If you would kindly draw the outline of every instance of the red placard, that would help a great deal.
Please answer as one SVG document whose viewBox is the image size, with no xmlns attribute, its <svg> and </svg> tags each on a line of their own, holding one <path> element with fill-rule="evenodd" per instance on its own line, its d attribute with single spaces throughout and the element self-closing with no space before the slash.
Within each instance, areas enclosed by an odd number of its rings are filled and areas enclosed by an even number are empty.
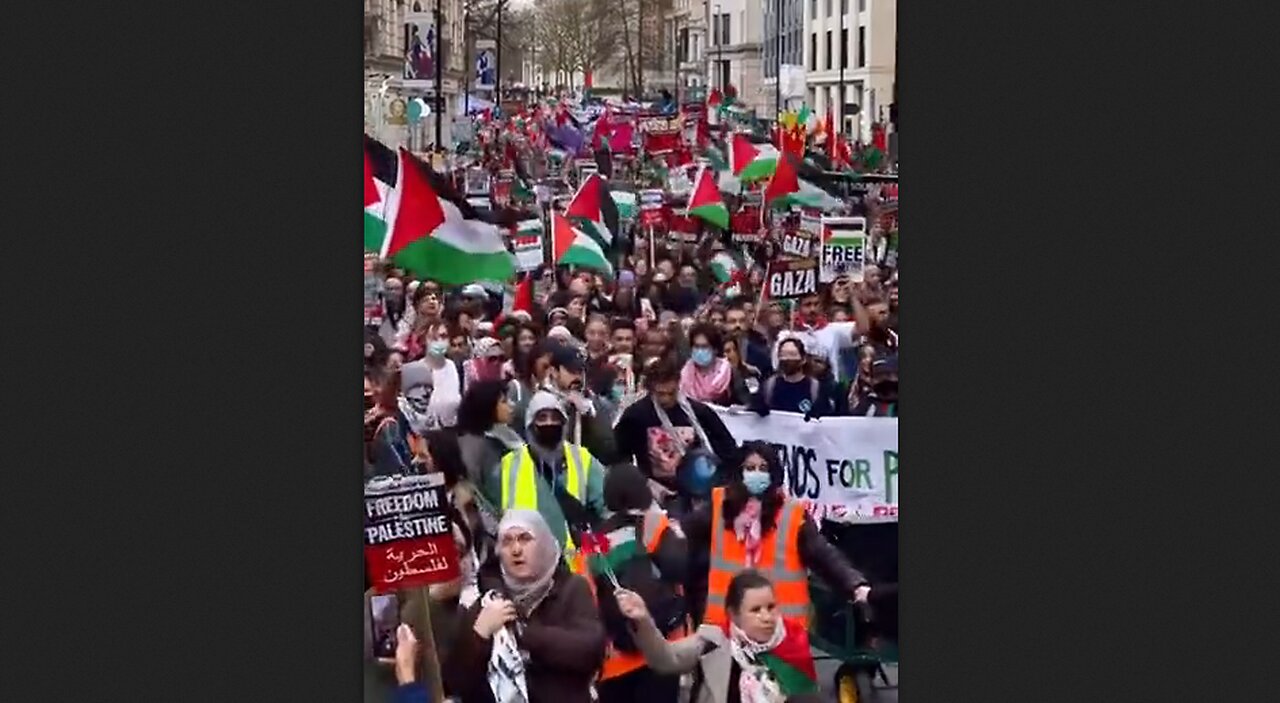
<svg viewBox="0 0 1280 703">
<path fill-rule="evenodd" d="M 512 180 L 505 178 L 499 178 L 493 180 L 491 196 L 494 205 L 500 207 L 505 207 L 510 204 L 512 185 Z"/>
<path fill-rule="evenodd" d="M 761 208 L 752 206 L 744 206 L 730 216 L 730 231 L 736 234 L 742 234 L 758 238 L 761 227 Z"/>
<path fill-rule="evenodd" d="M 365 512 L 364 530 L 366 571 L 375 591 L 382 592 L 425 586 L 457 579 L 460 575 L 457 550 L 452 533 L 453 525 L 447 512 L 448 502 L 441 473 L 420 476 L 396 476 L 371 479 L 365 486 Z"/>
<path fill-rule="evenodd" d="M 421 586 L 450 581 L 459 578 L 460 572 L 455 542 L 451 533 L 437 536 L 397 541 L 393 543 L 365 547 L 365 562 L 368 575 L 375 591 L 384 592 Z"/>
</svg>

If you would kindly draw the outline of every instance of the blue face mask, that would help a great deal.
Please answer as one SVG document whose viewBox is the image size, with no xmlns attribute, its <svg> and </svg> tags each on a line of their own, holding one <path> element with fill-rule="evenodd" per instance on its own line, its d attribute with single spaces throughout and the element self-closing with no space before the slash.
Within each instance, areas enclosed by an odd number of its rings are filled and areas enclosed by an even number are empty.
<svg viewBox="0 0 1280 703">
<path fill-rule="evenodd" d="M 749 493 L 753 496 L 759 496 L 766 492 L 770 486 L 771 481 L 769 472 L 764 471 L 745 471 L 743 474 L 743 482 Z"/>
<path fill-rule="evenodd" d="M 431 341 L 428 346 L 428 354 L 435 357 L 442 357 L 446 355 L 449 347 L 448 342 L 442 341 Z"/>
<path fill-rule="evenodd" d="M 709 348 L 698 347 L 691 351 L 691 359 L 695 365 L 702 367 L 709 366 L 714 359 L 713 351 Z"/>
</svg>

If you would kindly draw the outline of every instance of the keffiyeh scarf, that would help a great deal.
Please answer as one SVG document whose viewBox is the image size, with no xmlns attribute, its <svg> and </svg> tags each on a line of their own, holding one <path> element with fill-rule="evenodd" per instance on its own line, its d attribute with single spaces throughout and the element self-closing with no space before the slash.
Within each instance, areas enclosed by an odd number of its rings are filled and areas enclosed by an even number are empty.
<svg viewBox="0 0 1280 703">
<path fill-rule="evenodd" d="M 525 659 L 519 648 L 511 627 L 503 627 L 494 635 L 491 653 L 487 667 L 487 678 L 495 703 L 528 703 L 529 698 L 525 674 Z M 499 597 L 497 593 L 490 591 L 484 594 L 481 599 L 481 609 Z"/>
<path fill-rule="evenodd" d="M 727 627 L 731 655 L 741 668 L 738 684 L 742 703 L 781 703 L 792 696 L 817 692 L 817 676 L 806 630 L 792 622 L 779 620 L 768 643 L 755 643 L 741 629 L 730 623 Z"/>
</svg>

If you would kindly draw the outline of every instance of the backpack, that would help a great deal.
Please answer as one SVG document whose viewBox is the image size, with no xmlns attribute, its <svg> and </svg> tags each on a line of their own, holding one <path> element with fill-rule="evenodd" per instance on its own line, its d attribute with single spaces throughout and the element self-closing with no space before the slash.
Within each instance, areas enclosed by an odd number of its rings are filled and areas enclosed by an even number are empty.
<svg viewBox="0 0 1280 703">
<path fill-rule="evenodd" d="M 629 529 L 634 530 L 638 550 L 622 564 L 614 568 L 614 573 L 620 586 L 636 593 L 643 599 L 657 628 L 665 637 L 681 626 L 686 618 L 686 604 L 678 585 L 662 579 L 660 571 L 643 543 L 643 518 L 634 518 L 610 534 Z M 634 641 L 628 619 L 621 613 L 614 596 L 614 586 L 607 576 L 592 572 L 602 621 L 608 635 L 615 648 L 623 652 L 634 653 L 639 651 Z"/>
<path fill-rule="evenodd" d="M 776 384 L 777 375 L 769 377 L 765 382 L 762 395 L 765 407 L 771 407 L 772 396 L 774 388 Z M 811 408 L 816 407 L 820 390 L 819 380 L 811 376 L 809 378 L 810 385 L 809 394 Z"/>
</svg>

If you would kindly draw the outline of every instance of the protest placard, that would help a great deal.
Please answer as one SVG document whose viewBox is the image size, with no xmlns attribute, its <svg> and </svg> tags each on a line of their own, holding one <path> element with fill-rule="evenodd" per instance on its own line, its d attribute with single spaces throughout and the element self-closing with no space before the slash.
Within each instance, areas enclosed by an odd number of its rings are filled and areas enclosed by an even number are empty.
<svg viewBox="0 0 1280 703">
<path fill-rule="evenodd" d="M 777 452 L 786 473 L 785 488 L 791 496 L 804 502 L 813 518 L 854 523 L 896 522 L 898 518 L 898 419 L 873 417 L 828 417 L 806 421 L 800 413 L 773 411 L 766 419 L 738 408 L 731 409 L 710 405 L 737 441 L 759 440 L 770 444 Z"/>
<path fill-rule="evenodd" d="M 783 227 L 781 237 L 781 250 L 784 255 L 798 259 L 813 259 L 815 255 L 814 248 L 814 243 L 821 240 L 821 222 L 819 218 L 802 217 L 798 227 Z"/>
<path fill-rule="evenodd" d="M 460 574 L 457 551 L 452 532 L 452 523 L 447 513 L 448 501 L 444 486 L 443 474 L 434 473 L 421 476 L 395 476 L 370 479 L 364 489 L 365 509 L 364 530 L 366 570 L 375 591 L 384 592 L 430 585 L 457 579 Z"/>
<path fill-rule="evenodd" d="M 868 255 L 867 248 L 867 223 L 864 217 L 825 217 L 821 218 L 822 236 L 820 282 L 829 283 L 839 276 L 847 276 L 852 282 L 861 282 L 863 278 L 863 269 Z"/>
<path fill-rule="evenodd" d="M 776 259 L 769 263 L 766 275 L 767 300 L 793 299 L 817 293 L 818 288 L 817 275 L 817 262 L 811 259 L 794 259 L 790 260 Z"/>
<path fill-rule="evenodd" d="M 666 225 L 665 196 L 663 189 L 646 189 L 640 191 L 638 199 L 641 225 L 649 227 L 661 227 Z"/>
<path fill-rule="evenodd" d="M 519 234 L 512 239 L 513 248 L 516 261 L 516 269 L 523 272 L 535 270 L 544 262 L 542 234 L 533 234 L 523 235 Z"/>
</svg>

